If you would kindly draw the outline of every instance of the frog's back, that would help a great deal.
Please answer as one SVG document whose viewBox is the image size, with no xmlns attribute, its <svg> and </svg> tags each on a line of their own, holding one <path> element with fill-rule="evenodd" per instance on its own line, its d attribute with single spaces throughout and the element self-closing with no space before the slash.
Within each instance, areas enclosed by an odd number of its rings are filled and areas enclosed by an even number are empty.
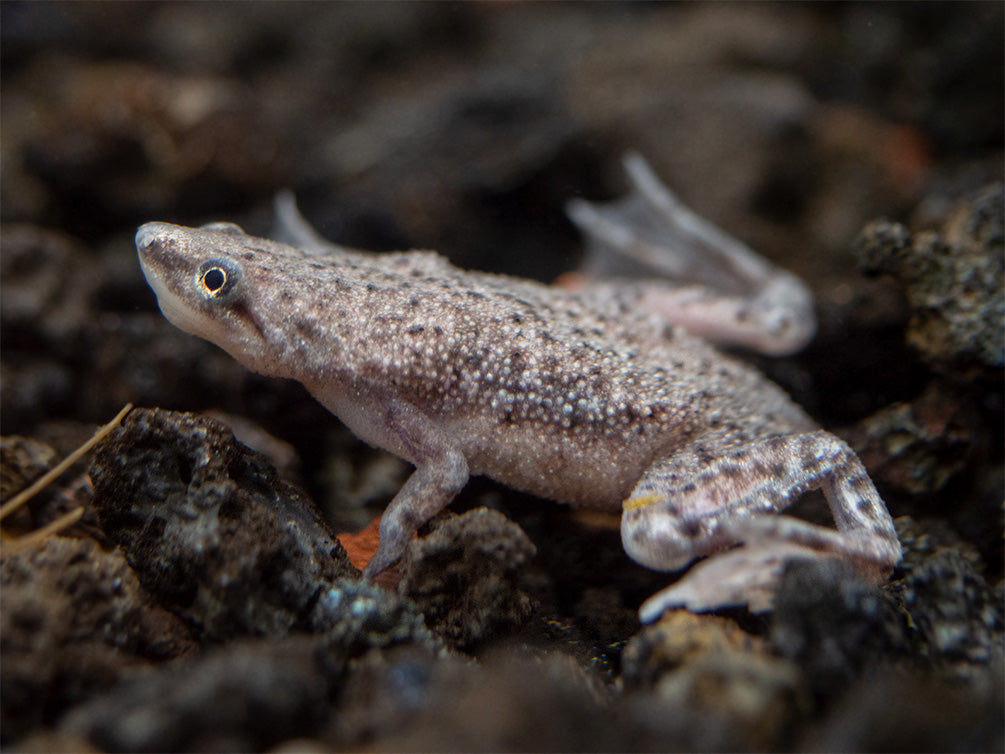
<svg viewBox="0 0 1005 754">
<path fill-rule="evenodd" d="M 389 287 L 368 291 L 373 298 L 363 307 L 374 312 L 367 336 L 370 346 L 356 370 L 374 380 L 393 379 L 397 394 L 429 415 L 463 444 L 472 471 L 489 475 L 512 486 L 570 503 L 617 505 L 650 463 L 710 432 L 742 440 L 812 426 L 801 410 L 779 389 L 750 368 L 651 315 L 530 282 L 452 269 L 389 280 Z"/>
</svg>

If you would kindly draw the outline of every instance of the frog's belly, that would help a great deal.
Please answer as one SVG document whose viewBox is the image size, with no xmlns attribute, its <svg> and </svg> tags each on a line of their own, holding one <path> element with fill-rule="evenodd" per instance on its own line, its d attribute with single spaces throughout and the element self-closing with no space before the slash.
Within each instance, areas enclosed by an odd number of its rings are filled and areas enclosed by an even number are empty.
<svg viewBox="0 0 1005 754">
<path fill-rule="evenodd" d="M 653 449 L 642 445 L 627 447 L 610 444 L 596 438 L 581 439 L 531 426 L 495 425 L 479 435 L 478 441 L 466 444 L 465 452 L 471 473 L 486 475 L 511 487 L 543 497 L 581 507 L 617 511 L 653 458 Z"/>
</svg>

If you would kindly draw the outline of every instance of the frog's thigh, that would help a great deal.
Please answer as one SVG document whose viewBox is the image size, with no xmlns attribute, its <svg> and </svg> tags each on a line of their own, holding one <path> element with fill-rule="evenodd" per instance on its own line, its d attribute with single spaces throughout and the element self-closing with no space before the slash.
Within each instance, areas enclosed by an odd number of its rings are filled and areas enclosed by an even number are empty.
<svg viewBox="0 0 1005 754">
<path fill-rule="evenodd" d="M 900 549 L 891 518 L 859 459 L 843 441 L 824 431 L 776 437 L 719 449 L 708 439 L 651 466 L 623 506 L 622 537 L 626 551 L 634 560 L 655 569 L 676 570 L 695 558 L 747 539 L 786 542 L 852 560 L 863 572 L 883 572 L 900 559 Z M 811 488 L 823 488 L 838 530 L 810 524 L 790 517 L 758 515 L 779 512 Z"/>
</svg>

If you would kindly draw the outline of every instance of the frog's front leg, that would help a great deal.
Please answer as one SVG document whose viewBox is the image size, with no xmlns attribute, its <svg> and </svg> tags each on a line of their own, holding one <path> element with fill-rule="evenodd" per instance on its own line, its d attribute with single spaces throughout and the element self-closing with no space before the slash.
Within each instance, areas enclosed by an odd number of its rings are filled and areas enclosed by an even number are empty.
<svg viewBox="0 0 1005 754">
<path fill-rule="evenodd" d="M 469 477 L 467 462 L 464 456 L 454 449 L 427 446 L 425 458 L 398 492 L 381 517 L 379 528 L 379 541 L 377 550 L 364 569 L 363 578 L 371 579 L 396 562 L 403 554 L 411 538 L 419 528 L 447 506 L 464 485 Z"/>
<path fill-rule="evenodd" d="M 364 578 L 371 579 L 400 559 L 416 530 L 446 507 L 464 486 L 469 478 L 469 469 L 465 455 L 452 439 L 415 407 L 392 400 L 383 416 L 385 438 L 380 444 L 413 463 L 416 469 L 393 499 L 380 519 L 378 549 L 363 571 Z"/>
<path fill-rule="evenodd" d="M 653 465 L 643 476 L 624 506 L 621 534 L 626 551 L 634 560 L 657 570 L 677 570 L 698 556 L 708 555 L 740 541 L 744 546 L 705 561 L 675 584 L 647 601 L 639 612 L 643 620 L 653 620 L 667 607 L 682 605 L 697 611 L 727 605 L 750 604 L 753 609 L 762 609 L 776 587 L 786 557 L 839 557 L 847 560 L 872 581 L 883 579 L 902 556 L 891 517 L 859 460 L 845 443 L 823 430 L 802 434 L 773 437 L 745 444 L 723 446 L 713 441 L 699 442 Z M 811 488 L 822 488 L 837 525 L 837 531 L 787 516 L 775 515 Z"/>
<path fill-rule="evenodd" d="M 768 354 L 780 355 L 799 351 L 813 336 L 815 329 L 812 294 L 801 280 L 767 261 L 741 242 L 694 214 L 664 187 L 641 156 L 630 153 L 622 159 L 633 190 L 626 198 L 602 206 L 577 199 L 569 203 L 568 214 L 587 239 L 587 260 L 582 271 L 585 280 L 576 286 L 590 294 L 615 299 L 631 307 L 649 310 L 699 336 L 722 343 L 747 346 Z M 613 277 L 624 279 L 616 284 L 603 281 Z"/>
<path fill-rule="evenodd" d="M 381 447 L 413 464 L 416 468 L 382 514 L 379 526 L 379 541 L 377 550 L 364 569 L 364 578 L 371 579 L 396 562 L 402 555 L 416 530 L 446 507 L 469 480 L 468 460 L 457 440 L 417 407 L 365 382 L 348 384 L 323 382 L 308 385 L 315 397 L 359 436 L 371 444 Z"/>
</svg>

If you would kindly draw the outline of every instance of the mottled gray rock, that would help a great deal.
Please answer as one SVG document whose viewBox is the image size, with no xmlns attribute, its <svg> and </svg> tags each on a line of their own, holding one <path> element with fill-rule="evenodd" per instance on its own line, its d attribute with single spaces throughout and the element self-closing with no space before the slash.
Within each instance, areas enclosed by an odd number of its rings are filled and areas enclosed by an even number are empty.
<svg viewBox="0 0 1005 754">
<path fill-rule="evenodd" d="M 430 628 L 449 641 L 461 646 L 474 644 L 497 632 L 520 624 L 531 613 L 532 601 L 527 589 L 525 570 L 537 551 L 524 532 L 500 513 L 482 507 L 458 516 L 452 516 L 433 525 L 433 531 L 424 537 L 412 541 L 406 552 L 399 592 L 410 598 L 420 607 Z"/>
<path fill-rule="evenodd" d="M 930 363 L 943 369 L 978 364 L 988 367 L 1001 367 L 1005 362 L 1005 348 L 1000 334 L 1005 311 L 1005 197 L 1001 183 L 988 186 L 967 199 L 939 231 L 925 231 L 913 234 L 901 224 L 879 219 L 866 226 L 854 245 L 861 267 L 869 271 L 892 273 L 903 282 L 912 313 L 908 339 Z"/>
</svg>

